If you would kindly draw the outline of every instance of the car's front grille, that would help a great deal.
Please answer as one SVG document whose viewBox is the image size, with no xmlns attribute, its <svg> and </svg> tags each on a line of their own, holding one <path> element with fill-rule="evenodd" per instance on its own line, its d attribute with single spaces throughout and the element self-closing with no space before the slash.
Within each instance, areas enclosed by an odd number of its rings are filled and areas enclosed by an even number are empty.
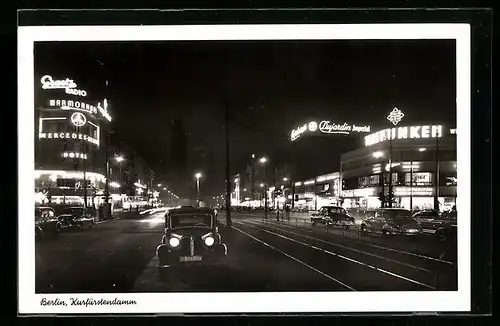
<svg viewBox="0 0 500 326">
<path fill-rule="evenodd" d="M 200 237 L 190 236 L 186 236 L 181 240 L 180 245 L 180 249 L 182 253 L 190 256 L 193 255 L 197 255 L 201 254 L 205 251 L 205 247 L 203 242 Z"/>
</svg>

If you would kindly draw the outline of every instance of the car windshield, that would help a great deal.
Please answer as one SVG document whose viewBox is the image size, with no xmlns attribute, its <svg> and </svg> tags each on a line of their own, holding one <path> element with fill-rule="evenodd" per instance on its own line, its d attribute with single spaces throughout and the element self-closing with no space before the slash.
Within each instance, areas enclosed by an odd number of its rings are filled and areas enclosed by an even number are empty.
<svg viewBox="0 0 500 326">
<path fill-rule="evenodd" d="M 171 216 L 171 225 L 172 229 L 178 228 L 191 227 L 199 227 L 210 228 L 212 225 L 212 216 L 207 214 L 188 214 L 184 215 L 175 215 Z"/>
<path fill-rule="evenodd" d="M 329 213 L 333 213 L 342 215 L 346 215 L 346 211 L 342 208 L 338 207 L 330 207 L 332 208 L 328 208 Z"/>
<path fill-rule="evenodd" d="M 64 214 L 78 215 L 82 215 L 83 213 L 83 208 L 77 207 L 69 207 L 71 208 L 66 208 L 63 213 Z"/>
<path fill-rule="evenodd" d="M 410 211 L 406 210 L 393 210 L 389 211 L 385 211 L 384 214 L 387 218 L 394 219 L 405 219 L 412 218 L 411 213 Z"/>
</svg>

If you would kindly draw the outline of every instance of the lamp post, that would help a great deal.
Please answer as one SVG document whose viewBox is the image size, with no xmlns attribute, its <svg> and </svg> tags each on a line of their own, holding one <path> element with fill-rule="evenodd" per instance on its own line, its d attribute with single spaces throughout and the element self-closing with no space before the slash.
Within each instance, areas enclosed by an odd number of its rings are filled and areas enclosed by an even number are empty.
<svg viewBox="0 0 500 326">
<path fill-rule="evenodd" d="M 197 173 L 195 174 L 196 182 L 196 196 L 197 206 L 199 206 L 200 190 L 200 179 L 202 176 L 202 174 L 201 173 Z"/>
<path fill-rule="evenodd" d="M 267 161 L 266 157 L 262 157 L 260 160 L 261 163 L 264 164 L 264 200 L 265 198 L 264 205 L 264 218 L 267 219 L 268 204 L 267 199 Z"/>
<path fill-rule="evenodd" d="M 287 191 L 287 181 L 290 180 L 286 177 L 284 177 L 283 180 L 284 184 L 283 195 L 285 198 L 284 204 L 286 207 L 287 203 L 287 194 L 286 189 Z"/>
<path fill-rule="evenodd" d="M 384 181 L 385 168 L 383 165 L 383 163 L 381 163 L 380 178 L 379 183 L 381 186 L 381 195 L 379 195 L 379 198 L 381 202 L 381 205 L 382 209 L 385 205 L 384 206 L 385 199 L 384 201 L 385 195 L 385 179 Z M 378 159 L 383 157 L 384 155 L 385 154 L 381 151 L 377 151 L 372 154 L 373 158 Z"/>
<path fill-rule="evenodd" d="M 123 157 L 119 155 L 120 156 L 116 156 L 115 159 L 118 163 L 119 167 L 119 180 L 122 181 L 121 178 L 122 170 L 121 163 L 124 159 Z"/>
</svg>

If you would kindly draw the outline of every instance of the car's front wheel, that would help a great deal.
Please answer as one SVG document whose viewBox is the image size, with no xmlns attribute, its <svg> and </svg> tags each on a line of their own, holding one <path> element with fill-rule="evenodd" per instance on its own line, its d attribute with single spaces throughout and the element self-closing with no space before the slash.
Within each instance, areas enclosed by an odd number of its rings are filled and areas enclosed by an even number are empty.
<svg viewBox="0 0 500 326">
<path fill-rule="evenodd" d="M 368 232 L 367 226 L 363 224 L 360 229 L 362 234 L 367 234 Z"/>
</svg>

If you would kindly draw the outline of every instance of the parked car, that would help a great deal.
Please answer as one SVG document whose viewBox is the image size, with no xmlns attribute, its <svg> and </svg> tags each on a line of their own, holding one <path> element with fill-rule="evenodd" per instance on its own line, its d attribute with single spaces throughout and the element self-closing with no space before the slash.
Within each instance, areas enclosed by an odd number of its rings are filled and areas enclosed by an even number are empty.
<svg viewBox="0 0 500 326">
<path fill-rule="evenodd" d="M 207 266 L 212 266 L 223 265 L 227 252 L 227 247 L 222 241 L 218 228 L 215 211 L 210 208 L 203 208 L 186 207 L 168 210 L 165 215 L 165 233 L 156 251 L 159 262 L 159 268 L 160 274 L 164 276 L 170 267 Z"/>
<path fill-rule="evenodd" d="M 418 221 L 432 219 L 439 219 L 440 217 L 440 215 L 438 211 L 436 210 L 428 209 L 426 210 L 422 210 L 418 211 L 413 214 L 413 218 L 414 218 Z"/>
<path fill-rule="evenodd" d="M 313 226 L 316 226 L 318 224 L 343 226 L 347 228 L 354 225 L 355 220 L 353 216 L 348 215 L 346 211 L 343 207 L 337 206 L 322 206 L 318 212 L 311 215 L 311 221 Z"/>
<path fill-rule="evenodd" d="M 61 229 L 61 224 L 55 215 L 55 210 L 50 207 L 35 207 L 35 237 L 38 241 L 43 238 L 57 238 Z"/>
<path fill-rule="evenodd" d="M 372 232 L 375 233 L 381 233 L 385 235 L 418 235 L 422 233 L 422 227 L 419 222 L 415 220 L 409 210 L 397 208 L 382 208 L 375 210 L 374 215 L 362 221 L 360 228 L 361 232 L 366 233 Z"/>
<path fill-rule="evenodd" d="M 75 207 L 69 207 L 64 210 L 63 214 L 59 215 L 58 219 L 61 224 L 62 228 L 76 228 L 82 230 L 85 228 L 90 228 L 94 225 L 95 217 L 95 212 L 94 214 L 95 209 L 90 208 L 86 208 L 79 206 Z"/>
<path fill-rule="evenodd" d="M 435 210 L 426 210 L 415 213 L 413 216 L 420 224 L 426 233 L 434 234 L 439 241 L 446 241 L 456 239 L 456 229 L 457 225 L 456 220 L 456 210 L 440 213 Z"/>
</svg>

